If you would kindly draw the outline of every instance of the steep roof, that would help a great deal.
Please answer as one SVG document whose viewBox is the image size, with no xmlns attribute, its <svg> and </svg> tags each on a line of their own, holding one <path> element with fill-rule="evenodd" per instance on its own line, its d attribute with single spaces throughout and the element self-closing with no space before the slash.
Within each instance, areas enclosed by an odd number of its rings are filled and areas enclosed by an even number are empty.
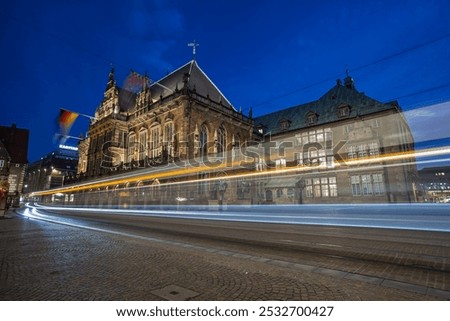
<svg viewBox="0 0 450 321">
<path fill-rule="evenodd" d="M 394 103 L 384 104 L 367 96 L 363 93 L 356 90 L 353 83 L 353 79 L 346 77 L 344 86 L 339 79 L 333 88 L 332 88 L 319 99 L 315 101 L 295 106 L 268 114 L 256 117 L 254 123 L 256 128 L 263 126 L 265 132 L 270 132 L 276 134 L 285 131 L 280 127 L 280 122 L 287 120 L 291 121 L 289 130 L 296 130 L 312 126 L 307 123 L 307 118 L 308 114 L 313 113 L 317 116 L 317 121 L 314 125 L 321 125 L 343 119 L 339 115 L 338 111 L 339 107 L 349 106 L 349 114 L 344 118 L 351 118 L 369 114 L 380 111 L 396 108 Z"/>
<path fill-rule="evenodd" d="M 222 93 L 218 88 L 203 71 L 198 65 L 195 60 L 191 60 L 191 61 L 157 81 L 152 83 L 150 87 L 152 95 L 152 99 L 155 101 L 159 99 L 161 95 L 164 97 L 171 94 L 177 90 L 181 90 L 186 83 L 191 92 L 195 90 L 198 94 L 206 97 L 209 96 L 211 100 L 222 103 L 225 106 L 235 110 L 230 102 Z"/>
</svg>

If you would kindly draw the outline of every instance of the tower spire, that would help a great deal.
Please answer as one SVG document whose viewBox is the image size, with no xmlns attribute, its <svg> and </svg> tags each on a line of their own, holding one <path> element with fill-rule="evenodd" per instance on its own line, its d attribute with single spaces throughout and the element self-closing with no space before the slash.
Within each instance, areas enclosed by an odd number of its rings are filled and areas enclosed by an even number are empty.
<svg viewBox="0 0 450 321">
<path fill-rule="evenodd" d="M 109 78 L 107 84 L 106 90 L 107 90 L 115 86 L 114 68 L 114 67 L 112 63 L 111 64 L 111 68 L 109 74 Z"/>
</svg>

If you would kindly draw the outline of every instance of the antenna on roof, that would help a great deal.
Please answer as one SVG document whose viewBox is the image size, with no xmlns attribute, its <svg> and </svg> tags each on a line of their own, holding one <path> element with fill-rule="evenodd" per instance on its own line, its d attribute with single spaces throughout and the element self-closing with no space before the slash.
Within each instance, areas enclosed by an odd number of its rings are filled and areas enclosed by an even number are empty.
<svg viewBox="0 0 450 321">
<path fill-rule="evenodd" d="M 192 47 L 193 55 L 193 60 L 195 60 L 196 51 L 196 47 L 200 45 L 197 42 L 196 44 L 196 40 L 195 40 L 192 42 L 187 44 L 188 47 Z"/>
</svg>

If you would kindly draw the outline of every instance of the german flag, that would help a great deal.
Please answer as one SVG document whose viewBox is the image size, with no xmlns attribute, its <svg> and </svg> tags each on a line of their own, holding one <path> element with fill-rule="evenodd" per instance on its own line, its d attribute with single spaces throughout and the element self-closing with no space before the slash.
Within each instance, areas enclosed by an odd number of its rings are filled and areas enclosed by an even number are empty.
<svg viewBox="0 0 450 321">
<path fill-rule="evenodd" d="M 73 124 L 79 115 L 80 114 L 70 111 L 61 108 L 59 113 L 58 122 L 61 134 L 66 135 L 68 134 Z"/>
</svg>

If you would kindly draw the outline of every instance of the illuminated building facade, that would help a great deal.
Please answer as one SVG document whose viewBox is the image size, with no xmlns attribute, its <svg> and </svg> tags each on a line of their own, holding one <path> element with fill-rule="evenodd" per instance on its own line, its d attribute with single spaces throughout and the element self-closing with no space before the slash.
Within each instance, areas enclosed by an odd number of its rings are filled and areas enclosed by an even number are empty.
<svg viewBox="0 0 450 321">
<path fill-rule="evenodd" d="M 271 154 L 270 166 L 282 169 L 297 167 L 302 171 L 268 180 L 260 193 L 264 193 L 263 198 L 276 203 L 336 203 L 411 202 L 417 201 L 416 181 L 417 177 L 414 154 L 414 142 L 408 125 L 397 102 L 381 103 L 358 91 L 352 78 L 347 76 L 342 83 L 339 79 L 335 86 L 316 101 L 296 106 L 255 118 L 255 128 L 264 141 L 271 144 L 276 152 Z"/>
<path fill-rule="evenodd" d="M 445 203 L 450 203 L 450 166 L 442 166 L 440 167 L 430 167 L 424 168 L 418 171 L 419 176 L 420 180 L 420 186 L 426 202 Z"/>
<path fill-rule="evenodd" d="M 237 111 L 193 60 L 156 82 L 151 82 L 147 77 L 131 73 L 126 88 L 117 87 L 113 68 L 110 73 L 103 100 L 97 109 L 86 138 L 79 143 L 78 179 L 61 192 L 72 193 L 70 199 L 74 202 L 105 205 L 168 204 L 183 202 L 191 204 L 239 204 L 366 203 L 417 202 L 416 183 L 417 172 L 415 164 L 413 136 L 397 102 L 381 103 L 358 91 L 352 78 L 348 76 L 317 100 L 254 118 Z"/>
<path fill-rule="evenodd" d="M 75 180 L 77 174 L 78 158 L 78 151 L 76 147 L 70 146 L 60 145 L 59 148 L 48 154 L 42 157 L 38 160 L 29 164 L 26 172 L 24 184 L 24 193 L 29 194 L 35 191 L 38 191 L 61 187 L 65 184 L 69 184 Z"/>
</svg>

